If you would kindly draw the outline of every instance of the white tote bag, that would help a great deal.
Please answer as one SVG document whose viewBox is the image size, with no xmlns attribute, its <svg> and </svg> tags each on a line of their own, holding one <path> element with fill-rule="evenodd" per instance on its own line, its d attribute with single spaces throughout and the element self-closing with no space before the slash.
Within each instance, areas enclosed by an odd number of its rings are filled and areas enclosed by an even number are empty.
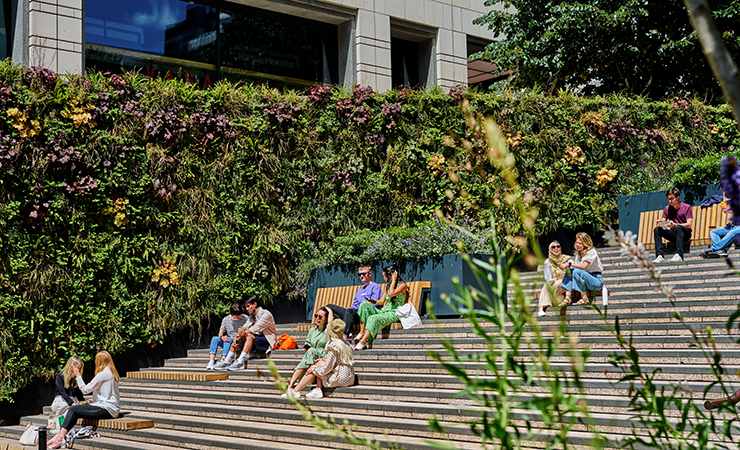
<svg viewBox="0 0 740 450">
<path fill-rule="evenodd" d="M 424 328 L 422 323 L 419 315 L 412 303 L 407 302 L 396 310 L 395 314 L 397 318 L 398 317 L 403 329 L 407 329 Z"/>
<path fill-rule="evenodd" d="M 38 434 L 37 429 L 34 425 L 28 424 L 20 439 L 20 443 L 23 445 L 37 445 Z"/>
</svg>

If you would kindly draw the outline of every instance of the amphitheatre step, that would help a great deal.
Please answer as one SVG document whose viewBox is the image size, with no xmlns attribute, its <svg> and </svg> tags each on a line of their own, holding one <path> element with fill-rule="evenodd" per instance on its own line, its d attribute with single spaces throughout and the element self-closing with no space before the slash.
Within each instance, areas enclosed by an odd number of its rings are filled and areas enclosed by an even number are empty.
<svg viewBox="0 0 740 450">
<path fill-rule="evenodd" d="M 132 378 L 157 379 L 162 380 L 195 381 L 215 381 L 228 379 L 228 374 L 224 372 L 209 372 L 205 373 L 197 372 L 183 372 L 161 371 L 138 371 L 136 372 L 127 372 L 126 377 L 131 379 Z"/>
</svg>

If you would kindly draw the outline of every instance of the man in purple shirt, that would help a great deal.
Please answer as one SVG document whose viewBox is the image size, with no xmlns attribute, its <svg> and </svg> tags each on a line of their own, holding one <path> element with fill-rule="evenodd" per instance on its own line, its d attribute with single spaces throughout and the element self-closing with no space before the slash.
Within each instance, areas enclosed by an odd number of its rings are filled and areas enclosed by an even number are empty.
<svg viewBox="0 0 740 450">
<path fill-rule="evenodd" d="M 656 256 L 654 263 L 664 262 L 662 243 L 662 238 L 676 243 L 676 252 L 671 261 L 683 261 L 683 250 L 684 242 L 688 240 L 691 236 L 693 217 L 692 207 L 685 203 L 680 202 L 680 190 L 675 187 L 673 187 L 668 190 L 666 195 L 669 205 L 665 207 L 662 218 L 656 221 L 657 225 L 654 229 L 654 235 Z"/>
<path fill-rule="evenodd" d="M 332 311 L 334 318 L 342 319 L 346 325 L 344 331 L 345 338 L 351 338 L 351 327 L 360 320 L 357 312 L 360 304 L 364 301 L 369 301 L 373 304 L 380 299 L 382 295 L 382 290 L 378 284 L 371 281 L 372 275 L 370 266 L 364 265 L 359 268 L 359 275 L 363 285 L 357 292 L 354 297 L 351 308 L 344 308 L 337 305 L 331 304 L 325 306 Z"/>
</svg>

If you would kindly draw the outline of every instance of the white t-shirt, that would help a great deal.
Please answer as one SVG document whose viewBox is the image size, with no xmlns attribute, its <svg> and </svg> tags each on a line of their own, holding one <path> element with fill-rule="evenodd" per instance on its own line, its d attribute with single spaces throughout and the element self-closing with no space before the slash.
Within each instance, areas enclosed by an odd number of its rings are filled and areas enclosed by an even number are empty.
<svg viewBox="0 0 740 450">
<path fill-rule="evenodd" d="M 599 257 L 595 249 L 591 248 L 582 259 L 578 254 L 576 254 L 574 260 L 575 263 L 588 262 L 589 264 L 585 270 L 589 273 L 598 272 L 603 272 L 603 267 Z"/>
<path fill-rule="evenodd" d="M 114 419 L 117 417 L 120 410 L 120 406 L 119 383 L 115 379 L 109 367 L 107 367 L 100 372 L 86 385 L 81 376 L 76 378 L 79 389 L 85 394 L 93 393 L 93 400 L 92 405 L 100 407 L 108 411 Z"/>
</svg>

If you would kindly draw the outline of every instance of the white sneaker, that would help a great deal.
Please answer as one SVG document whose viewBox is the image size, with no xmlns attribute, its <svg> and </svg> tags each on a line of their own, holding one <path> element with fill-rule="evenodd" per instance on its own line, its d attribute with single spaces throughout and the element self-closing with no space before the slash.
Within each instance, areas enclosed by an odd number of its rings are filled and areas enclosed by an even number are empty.
<svg viewBox="0 0 740 450">
<path fill-rule="evenodd" d="M 208 366 L 207 364 L 206 370 L 214 370 L 215 365 L 213 361 L 209 361 Z"/>
<path fill-rule="evenodd" d="M 665 257 L 664 259 L 663 255 L 660 255 L 654 259 L 653 262 L 654 263 L 660 263 L 665 261 Z"/>
<path fill-rule="evenodd" d="M 547 316 L 547 313 L 543 310 L 539 310 L 537 315 L 540 317 L 545 316 Z"/>
<path fill-rule="evenodd" d="M 288 393 L 285 393 L 281 394 L 281 398 L 286 399 L 287 399 L 289 395 L 294 398 L 300 398 L 300 393 L 295 391 L 291 388 L 289 388 L 287 392 Z"/>
<path fill-rule="evenodd" d="M 323 398 L 323 393 L 321 389 L 316 388 L 307 394 L 306 393 L 306 398 L 309 399 L 318 399 Z"/>
<path fill-rule="evenodd" d="M 683 261 L 683 260 L 682 256 L 676 253 L 671 259 L 670 261 L 673 262 L 678 262 Z"/>
</svg>

